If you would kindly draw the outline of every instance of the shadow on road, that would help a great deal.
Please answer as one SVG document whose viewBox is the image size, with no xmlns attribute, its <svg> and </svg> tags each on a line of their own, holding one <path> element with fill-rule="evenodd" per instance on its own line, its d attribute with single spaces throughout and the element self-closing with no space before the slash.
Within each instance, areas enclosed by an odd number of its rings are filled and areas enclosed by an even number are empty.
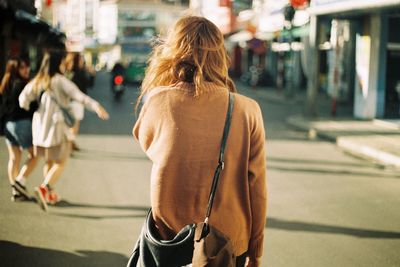
<svg viewBox="0 0 400 267">
<path fill-rule="evenodd" d="M 135 218 L 145 218 L 148 212 L 136 214 L 129 214 L 109 215 L 98 215 L 78 214 L 61 213 L 57 212 L 51 212 L 51 214 L 56 216 L 72 218 L 85 219 L 95 220 L 108 219 L 116 219 Z"/>
<path fill-rule="evenodd" d="M 372 238 L 395 239 L 400 239 L 400 232 L 395 232 L 375 230 L 360 229 L 354 228 L 337 226 L 320 224 L 314 223 L 309 223 L 297 221 L 291 221 L 274 218 L 269 218 L 268 217 L 266 227 L 269 228 L 292 231 L 315 232 L 319 233 L 338 234 L 348 235 L 363 238 Z"/>
<path fill-rule="evenodd" d="M 135 213 L 129 214 L 111 214 L 103 215 L 93 214 L 95 215 L 85 213 L 83 214 L 75 214 L 60 212 L 55 211 L 54 209 L 49 212 L 51 214 L 57 216 L 72 218 L 89 219 L 95 220 L 104 219 L 113 219 L 136 218 L 144 218 L 148 213 L 150 207 L 138 206 L 127 206 L 105 205 L 78 203 L 70 202 L 65 200 L 61 200 L 52 207 L 59 208 L 73 208 L 106 209 L 117 210 L 130 211 Z"/>
<path fill-rule="evenodd" d="M 308 173 L 313 173 L 322 174 L 333 175 L 331 174 L 338 175 L 344 175 L 345 177 L 352 176 L 370 177 L 375 178 L 381 179 L 386 178 L 400 178 L 400 175 L 396 174 L 373 173 L 369 172 L 368 171 L 364 172 L 349 170 L 344 170 L 338 169 L 338 170 L 322 168 L 303 168 L 299 167 L 299 168 L 286 167 L 278 166 L 274 166 L 271 164 L 267 166 L 269 170 L 274 170 L 287 172 Z"/>
<path fill-rule="evenodd" d="M 74 153 L 71 158 L 83 160 L 101 161 L 99 160 L 106 161 L 127 161 L 131 162 L 133 160 L 139 160 L 148 161 L 150 160 L 146 157 L 142 155 L 135 155 L 131 153 L 115 152 L 102 150 L 88 149 L 82 149 L 78 152 L 74 152 Z"/>
<path fill-rule="evenodd" d="M 362 168 L 368 167 L 380 169 L 382 166 L 380 165 L 367 162 L 362 162 L 358 163 L 341 161 L 319 160 L 321 159 L 309 159 L 291 158 L 269 157 L 267 157 L 267 160 L 271 162 L 293 163 L 298 164 L 314 164 L 335 166 L 339 166 L 360 167 L 364 167 Z"/>
<path fill-rule="evenodd" d="M 127 264 L 128 258 L 124 255 L 118 253 L 105 251 L 91 251 L 83 250 L 73 253 L 57 250 L 24 246 L 14 242 L 6 241 L 0 241 L 0 257 L 2 266 L 39 266 L 44 267 L 49 266 L 53 267 L 55 266 L 59 267 L 74 266 L 124 266 Z"/>
<path fill-rule="evenodd" d="M 69 208 L 76 208 L 74 207 L 83 208 L 93 208 L 108 209 L 127 210 L 145 211 L 147 212 L 150 208 L 151 207 L 137 206 L 126 206 L 106 205 L 93 204 L 83 203 L 78 203 L 70 202 L 66 200 L 62 200 L 53 205 L 56 207 Z"/>
</svg>

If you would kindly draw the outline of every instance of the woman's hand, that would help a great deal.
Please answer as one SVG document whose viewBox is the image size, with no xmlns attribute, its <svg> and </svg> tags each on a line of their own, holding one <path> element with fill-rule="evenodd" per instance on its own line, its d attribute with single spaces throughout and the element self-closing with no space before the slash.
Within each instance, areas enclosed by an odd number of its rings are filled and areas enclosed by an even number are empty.
<svg viewBox="0 0 400 267">
<path fill-rule="evenodd" d="M 99 118 L 103 120 L 107 120 L 109 119 L 109 115 L 105 109 L 99 104 L 95 106 L 95 111 Z"/>
<path fill-rule="evenodd" d="M 247 257 L 246 260 L 245 267 L 257 267 L 261 266 L 261 258 L 259 258 Z"/>
</svg>

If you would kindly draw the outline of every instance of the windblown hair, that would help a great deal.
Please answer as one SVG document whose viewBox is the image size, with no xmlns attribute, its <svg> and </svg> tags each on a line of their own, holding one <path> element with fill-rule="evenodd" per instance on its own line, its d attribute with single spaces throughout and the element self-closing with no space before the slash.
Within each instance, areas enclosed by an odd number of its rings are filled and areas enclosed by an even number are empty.
<svg viewBox="0 0 400 267">
<path fill-rule="evenodd" d="M 180 82 L 192 83 L 194 86 L 194 97 L 201 95 L 204 90 L 204 85 L 207 81 L 226 88 L 233 92 L 236 91 L 235 85 L 228 75 L 228 69 L 229 59 L 224 44 L 224 39 L 222 34 L 218 28 L 211 22 L 205 18 L 194 16 L 185 16 L 178 20 L 175 25 L 169 33 L 166 40 L 155 47 L 149 60 L 149 64 L 141 88 L 141 93 L 138 100 L 138 106 L 143 96 L 153 89 L 159 86 L 164 86 L 173 85 Z"/>
<path fill-rule="evenodd" d="M 53 51 L 51 52 L 46 52 L 42 60 L 40 68 L 37 74 L 31 82 L 33 86 L 34 91 L 38 93 L 42 90 L 51 90 L 50 83 L 51 83 L 51 79 L 56 73 L 60 73 L 60 67 L 61 63 L 65 56 L 65 53 L 62 51 Z"/>
<path fill-rule="evenodd" d="M 3 94 L 8 91 L 11 86 L 12 81 L 16 78 L 18 71 L 19 64 L 17 59 L 11 59 L 7 61 L 6 68 L 5 72 L 0 85 L 0 94 Z"/>
</svg>

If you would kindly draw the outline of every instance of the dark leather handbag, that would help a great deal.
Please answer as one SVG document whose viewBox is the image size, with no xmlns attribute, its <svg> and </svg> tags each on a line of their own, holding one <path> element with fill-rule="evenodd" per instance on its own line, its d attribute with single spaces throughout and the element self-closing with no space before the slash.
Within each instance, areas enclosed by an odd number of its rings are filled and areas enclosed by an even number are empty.
<svg viewBox="0 0 400 267">
<path fill-rule="evenodd" d="M 230 240 L 225 235 L 209 224 L 209 220 L 218 183 L 220 174 L 224 167 L 224 153 L 229 132 L 234 102 L 234 98 L 233 94 L 229 93 L 229 101 L 222 140 L 221 142 L 220 153 L 217 167 L 215 171 L 204 222 L 201 222 L 187 225 L 171 240 L 161 240 L 159 236 L 150 210 L 145 220 L 141 233 L 132 253 L 127 266 L 130 267 L 179 267 L 191 264 L 193 267 L 200 266 L 221 266 L 228 267 L 235 266 L 236 260 Z"/>
</svg>

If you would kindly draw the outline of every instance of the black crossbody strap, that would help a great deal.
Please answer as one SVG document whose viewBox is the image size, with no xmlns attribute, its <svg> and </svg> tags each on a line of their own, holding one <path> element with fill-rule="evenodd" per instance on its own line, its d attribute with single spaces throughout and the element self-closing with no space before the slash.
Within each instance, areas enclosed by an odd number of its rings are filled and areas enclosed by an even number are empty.
<svg viewBox="0 0 400 267">
<path fill-rule="evenodd" d="M 221 171 L 224 169 L 224 157 L 225 149 L 229 133 L 231 123 L 233 107 L 234 105 L 234 95 L 231 93 L 229 93 L 229 98 L 228 109 L 226 117 L 224 129 L 222 138 L 221 143 L 218 165 L 215 171 L 211 189 L 210 192 L 208 204 L 206 214 L 205 223 L 207 224 L 210 216 L 216 191 Z"/>
</svg>

